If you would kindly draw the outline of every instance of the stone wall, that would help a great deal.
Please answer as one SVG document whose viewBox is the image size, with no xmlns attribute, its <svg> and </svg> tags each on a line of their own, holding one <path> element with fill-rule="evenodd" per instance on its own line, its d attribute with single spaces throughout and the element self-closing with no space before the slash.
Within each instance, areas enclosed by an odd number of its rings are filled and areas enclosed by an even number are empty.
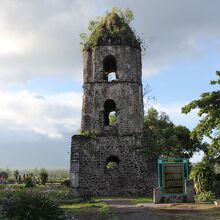
<svg viewBox="0 0 220 220">
<path fill-rule="evenodd" d="M 83 57 L 84 70 L 83 68 L 83 77 L 84 83 L 99 82 L 106 82 L 103 78 L 103 61 L 106 56 L 111 55 L 115 57 L 117 64 L 117 74 L 120 82 L 133 82 L 131 83 L 138 82 L 140 85 L 142 82 L 142 70 L 141 53 L 141 49 L 135 48 L 128 46 L 99 46 L 84 52 Z"/>
<path fill-rule="evenodd" d="M 116 125 L 117 134 L 120 136 L 128 135 L 141 136 L 143 132 L 143 108 L 139 108 L 143 106 L 142 99 L 142 86 L 132 83 L 124 83 L 116 81 L 117 82 L 106 83 L 84 84 L 84 99 L 82 115 L 82 130 L 97 134 L 104 132 L 107 128 L 105 130 L 104 121 L 104 104 L 106 100 L 111 99 L 115 101 L 116 107 L 117 116 Z"/>
<path fill-rule="evenodd" d="M 96 47 L 91 51 L 85 52 L 84 59 L 84 91 L 82 113 L 82 121 L 81 126 L 82 130 L 91 132 L 92 133 L 100 134 L 104 129 L 104 102 L 108 99 L 112 99 L 116 103 L 117 117 L 116 129 L 119 136 L 126 135 L 140 136 L 143 132 L 143 120 L 144 115 L 143 108 L 143 100 L 141 78 L 141 55 L 140 50 L 126 46 L 107 46 L 103 47 Z M 116 73 L 119 79 L 111 82 L 104 80 L 103 75 L 103 60 L 110 55 L 114 56 L 117 63 L 117 69 Z"/>
<path fill-rule="evenodd" d="M 72 183 L 77 182 L 73 179 L 78 175 L 77 185 L 72 185 L 72 187 L 82 194 L 89 191 L 94 196 L 108 196 L 131 195 L 146 195 L 152 192 L 153 186 L 155 188 L 156 176 L 151 174 L 156 174 L 156 161 L 147 161 L 146 157 L 143 151 L 142 144 L 142 140 L 131 136 L 119 137 L 111 136 L 113 137 L 94 137 L 90 138 L 81 136 L 73 136 L 72 143 L 72 157 L 71 159 L 72 163 L 78 161 L 79 166 L 79 170 L 75 172 L 75 166 L 71 167 Z M 112 156 L 117 157 L 119 161 L 118 168 L 114 169 L 107 169 L 106 166 L 107 159 Z"/>
</svg>

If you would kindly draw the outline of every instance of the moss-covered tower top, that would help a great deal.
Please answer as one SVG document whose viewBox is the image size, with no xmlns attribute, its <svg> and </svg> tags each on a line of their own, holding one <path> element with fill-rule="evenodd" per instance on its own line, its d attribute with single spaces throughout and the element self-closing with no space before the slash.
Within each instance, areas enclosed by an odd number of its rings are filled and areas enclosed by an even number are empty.
<svg viewBox="0 0 220 220">
<path fill-rule="evenodd" d="M 131 46 L 133 47 L 140 48 L 140 39 L 136 36 L 134 32 L 126 21 L 116 13 L 113 11 L 100 19 L 95 26 L 95 27 L 90 36 L 89 36 L 85 45 L 85 49 L 87 48 L 91 48 L 96 46 L 117 45 Z"/>
</svg>

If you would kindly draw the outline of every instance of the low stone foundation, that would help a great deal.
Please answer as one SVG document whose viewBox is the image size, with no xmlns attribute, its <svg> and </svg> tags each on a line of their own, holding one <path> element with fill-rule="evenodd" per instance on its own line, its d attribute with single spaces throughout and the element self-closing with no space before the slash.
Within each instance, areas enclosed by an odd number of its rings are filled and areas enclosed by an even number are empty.
<svg viewBox="0 0 220 220">
<path fill-rule="evenodd" d="M 141 139 L 130 136 L 116 137 L 118 136 L 102 137 L 86 137 L 78 135 L 72 137 L 71 167 L 71 186 L 73 195 L 78 196 L 84 196 L 84 194 L 90 194 L 93 196 L 114 196 L 145 195 L 152 194 L 153 187 L 155 187 L 156 181 L 156 171 L 157 161 L 148 161 L 143 151 L 142 143 Z M 117 161 L 118 166 L 111 169 L 106 168 L 107 162 L 112 159 Z"/>
<path fill-rule="evenodd" d="M 173 195 L 171 194 L 167 195 L 162 193 L 162 188 L 154 188 L 153 193 L 153 201 L 155 204 L 164 203 L 194 203 L 195 201 L 194 197 L 195 193 L 194 187 L 193 180 L 189 179 L 187 180 L 186 181 L 186 194 L 180 195 Z"/>
</svg>

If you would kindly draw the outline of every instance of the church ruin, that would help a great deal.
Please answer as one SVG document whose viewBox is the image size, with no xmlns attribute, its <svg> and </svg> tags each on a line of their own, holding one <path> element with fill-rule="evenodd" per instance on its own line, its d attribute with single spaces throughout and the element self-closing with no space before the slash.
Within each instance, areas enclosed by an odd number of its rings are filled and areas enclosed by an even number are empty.
<svg viewBox="0 0 220 220">
<path fill-rule="evenodd" d="M 75 135 L 72 137 L 70 178 L 72 191 L 74 195 L 79 196 L 88 191 L 94 196 L 145 195 L 150 192 L 155 185 L 156 181 L 156 175 L 155 168 L 156 162 L 148 160 L 144 152 L 143 135 L 144 109 L 143 105 L 141 49 L 140 44 L 134 33 L 127 23 L 114 12 L 111 12 L 102 19 L 99 25 L 93 32 L 90 37 L 90 45 L 85 45 L 83 53 L 83 87 L 84 91 L 83 100 L 81 126 L 81 135 Z"/>
</svg>

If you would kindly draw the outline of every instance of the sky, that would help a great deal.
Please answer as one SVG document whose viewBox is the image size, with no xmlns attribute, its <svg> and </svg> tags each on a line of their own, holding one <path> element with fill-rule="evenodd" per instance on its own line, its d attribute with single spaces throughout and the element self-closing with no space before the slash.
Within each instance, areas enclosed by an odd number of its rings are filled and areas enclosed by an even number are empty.
<svg viewBox="0 0 220 220">
<path fill-rule="evenodd" d="M 191 129 L 200 121 L 195 111 L 187 115 L 181 114 L 181 107 L 193 100 L 198 98 L 202 92 L 211 91 L 214 87 L 209 85 L 209 81 L 216 78 L 215 71 L 220 69 L 219 59 L 220 51 L 220 21 L 219 16 L 220 0 L 214 0 L 184 0 L 128 0 L 124 1 L 106 0 L 0 0 L 0 151 L 0 167 L 16 169 L 47 167 L 51 169 L 60 168 L 69 168 L 71 136 L 77 133 L 80 127 L 82 96 L 82 56 L 80 48 L 80 33 L 87 32 L 87 27 L 90 20 L 103 15 L 114 6 L 124 9 L 128 7 L 133 11 L 135 18 L 131 25 L 144 40 L 147 46 L 147 51 L 142 60 L 143 87 L 149 85 L 152 90 L 151 94 L 157 99 L 147 107 L 153 106 L 159 111 L 166 112 L 175 124 L 183 125 Z M 200 160 L 202 155 L 195 155 L 192 162 Z"/>
</svg>

